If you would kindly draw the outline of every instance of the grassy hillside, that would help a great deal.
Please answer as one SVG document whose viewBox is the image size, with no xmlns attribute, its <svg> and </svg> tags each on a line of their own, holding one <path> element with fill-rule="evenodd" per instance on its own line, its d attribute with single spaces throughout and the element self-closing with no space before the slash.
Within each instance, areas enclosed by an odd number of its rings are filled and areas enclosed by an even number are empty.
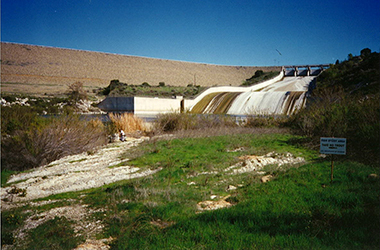
<svg viewBox="0 0 380 250">
<path fill-rule="evenodd" d="M 139 85 L 146 82 L 153 86 L 163 82 L 167 85 L 176 86 L 199 85 L 203 87 L 218 85 L 227 85 L 238 86 L 246 79 L 250 77 L 259 69 L 264 71 L 279 70 L 278 67 L 259 67 L 225 66 L 148 58 L 87 51 L 8 43 L 1 43 L 1 86 L 3 92 L 37 94 L 59 94 L 65 92 L 67 84 L 71 84 L 80 80 L 91 94 L 94 89 L 107 86 L 111 80 L 116 79 L 131 85 Z"/>
</svg>

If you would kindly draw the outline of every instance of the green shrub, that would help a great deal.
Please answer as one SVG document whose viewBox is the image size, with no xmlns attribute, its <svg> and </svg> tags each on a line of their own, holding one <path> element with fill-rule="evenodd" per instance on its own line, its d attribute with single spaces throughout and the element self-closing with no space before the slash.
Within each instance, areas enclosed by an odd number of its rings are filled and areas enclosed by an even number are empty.
<svg viewBox="0 0 380 250">
<path fill-rule="evenodd" d="M 380 108 L 378 104 L 379 96 L 366 99 L 359 99 L 348 95 L 341 91 L 330 92 L 328 91 L 323 91 L 316 95 L 306 109 L 302 110 L 290 118 L 288 123 L 295 131 L 308 136 L 314 139 L 314 145 L 319 146 L 319 137 L 340 137 L 347 138 L 347 157 L 368 163 L 379 162 L 380 140 Z"/>
<path fill-rule="evenodd" d="M 143 87 L 150 87 L 150 84 L 148 82 L 144 82 L 140 85 Z"/>
</svg>

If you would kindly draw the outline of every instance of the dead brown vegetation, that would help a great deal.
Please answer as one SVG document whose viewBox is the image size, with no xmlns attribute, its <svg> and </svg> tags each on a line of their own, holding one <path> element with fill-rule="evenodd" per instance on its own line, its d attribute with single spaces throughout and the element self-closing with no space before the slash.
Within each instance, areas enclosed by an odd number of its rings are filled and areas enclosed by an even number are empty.
<svg viewBox="0 0 380 250">
<path fill-rule="evenodd" d="M 142 132 L 146 130 L 146 127 L 143 120 L 129 113 L 117 114 L 109 113 L 109 117 L 115 131 L 112 132 L 116 132 L 122 130 L 126 133 L 131 134 L 136 133 L 136 131 L 140 131 Z"/>
</svg>

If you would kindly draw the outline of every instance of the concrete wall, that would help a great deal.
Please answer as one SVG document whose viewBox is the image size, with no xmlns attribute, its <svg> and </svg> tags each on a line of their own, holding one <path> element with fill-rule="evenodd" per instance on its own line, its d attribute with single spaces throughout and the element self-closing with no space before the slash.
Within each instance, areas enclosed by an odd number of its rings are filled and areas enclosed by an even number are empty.
<svg viewBox="0 0 380 250">
<path fill-rule="evenodd" d="M 141 116 L 146 115 L 156 115 L 160 113 L 175 112 L 173 111 L 179 112 L 180 110 L 182 97 L 170 98 L 162 98 L 140 97 L 134 97 L 134 113 Z"/>
</svg>

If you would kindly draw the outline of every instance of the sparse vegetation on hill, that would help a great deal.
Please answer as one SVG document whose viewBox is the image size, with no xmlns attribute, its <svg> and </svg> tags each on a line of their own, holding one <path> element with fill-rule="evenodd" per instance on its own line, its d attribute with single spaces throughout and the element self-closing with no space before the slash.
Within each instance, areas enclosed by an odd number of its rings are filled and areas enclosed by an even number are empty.
<svg viewBox="0 0 380 250">
<path fill-rule="evenodd" d="M 333 65 L 322 73 L 317 79 L 317 87 L 313 92 L 308 101 L 306 108 L 290 118 L 289 124 L 299 132 L 312 138 L 315 146 L 319 145 L 319 137 L 343 137 L 348 139 L 347 157 L 373 164 L 379 165 L 380 139 L 380 108 L 379 104 L 380 96 L 380 54 L 375 52 L 371 53 L 369 49 L 363 49 L 360 56 L 350 56 L 347 60 Z"/>
<path fill-rule="evenodd" d="M 279 71 L 262 72 L 264 71 L 262 70 L 257 70 L 254 75 L 250 78 L 245 80 L 241 85 L 242 86 L 250 86 L 258 83 L 264 81 L 268 80 L 272 78 L 273 78 L 279 74 Z"/>
<path fill-rule="evenodd" d="M 158 97 L 163 97 L 182 96 L 186 98 L 191 98 L 202 92 L 205 88 L 198 85 L 193 87 L 192 83 L 185 87 L 173 86 L 166 85 L 164 82 L 160 82 L 158 86 L 151 86 L 149 83 L 145 82 L 140 85 L 132 85 L 125 83 L 120 82 L 119 80 L 115 79 L 110 82 L 110 84 L 106 88 L 99 90 L 99 94 L 111 96 L 135 96 Z"/>
</svg>

